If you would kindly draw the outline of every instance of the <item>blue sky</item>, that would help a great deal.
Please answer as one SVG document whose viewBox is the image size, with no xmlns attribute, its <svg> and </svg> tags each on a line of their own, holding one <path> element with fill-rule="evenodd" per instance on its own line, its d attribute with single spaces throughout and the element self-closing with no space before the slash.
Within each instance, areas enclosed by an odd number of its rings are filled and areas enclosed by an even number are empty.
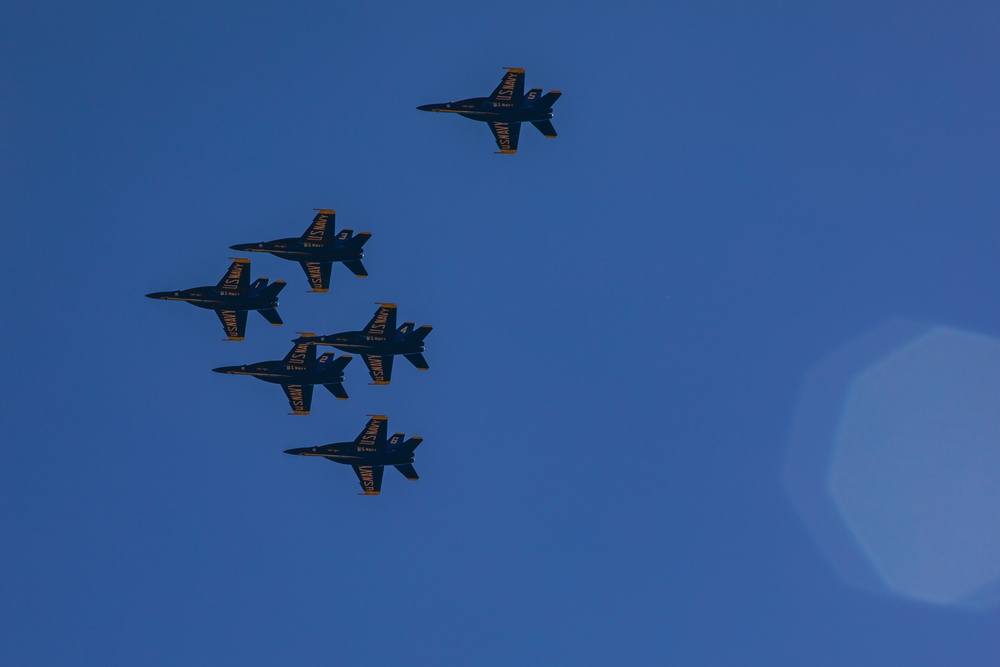
<svg viewBox="0 0 1000 667">
<path fill-rule="evenodd" d="M 998 338 L 999 9 L 992 3 L 661 4 L 525 2 L 483 7 L 462 3 L 173 4 L 160 6 L 31 4 L 0 9 L 0 216 L 5 238 L 2 432 L 7 464 L 0 469 L 4 546 L 0 554 L 4 664 L 451 664 L 994 664 L 997 612 L 927 604 L 845 583 L 800 518 L 781 482 L 790 424 L 809 369 L 888 320 L 900 318 Z M 316 208 L 336 208 L 338 225 L 371 232 L 364 282 L 335 266 L 330 294 L 309 294 L 298 266 L 269 257 L 253 257 L 253 275 L 285 280 L 279 329 L 251 314 L 246 342 L 226 344 L 214 315 L 188 306 L 143 299 L 147 292 L 215 283 L 228 265 L 229 245 L 302 233 Z M 290 417 L 279 388 L 209 369 L 283 356 L 295 331 L 331 332 L 362 327 L 378 301 L 398 302 L 400 319 L 432 324 L 426 374 L 398 363 L 391 387 L 368 387 L 360 361 L 347 368 L 347 403 L 318 392 L 309 417 Z M 416 111 L 417 105 L 489 94 L 507 66 L 527 68 L 526 85 L 560 90 L 553 141 L 526 127 L 517 156 L 498 156 L 485 125 Z M 390 415 L 390 428 L 426 438 L 417 455 L 418 484 L 389 471 L 378 498 L 362 498 L 349 468 L 283 455 L 282 449 L 354 438 L 370 412 Z"/>
</svg>

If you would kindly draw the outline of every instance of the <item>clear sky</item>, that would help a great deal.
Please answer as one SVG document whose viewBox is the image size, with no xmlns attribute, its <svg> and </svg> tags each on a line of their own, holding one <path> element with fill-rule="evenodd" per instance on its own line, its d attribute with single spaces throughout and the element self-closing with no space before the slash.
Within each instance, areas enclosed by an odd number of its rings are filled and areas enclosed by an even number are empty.
<svg viewBox="0 0 1000 667">
<path fill-rule="evenodd" d="M 810 523 L 807 496 L 829 499 L 822 471 L 813 478 L 787 464 L 817 373 L 888 322 L 904 320 L 940 331 L 910 349 L 937 356 L 993 346 L 1000 335 L 1000 86 L 1000 8 L 993 2 L 533 3 L 5 3 L 0 10 L 0 214 L 4 254 L 0 499 L 0 664 L 346 664 L 995 665 L 1000 652 L 997 605 L 919 599 L 919 584 L 939 595 L 945 552 L 894 580 L 880 551 L 850 545 L 851 525 L 876 540 L 887 531 L 869 448 L 885 382 L 850 385 L 869 366 L 845 364 L 819 412 L 861 406 L 810 444 L 820 468 L 835 459 L 842 522 Z M 211 312 L 143 298 L 144 293 L 216 283 L 235 254 L 228 245 L 301 234 L 316 208 L 337 209 L 337 225 L 369 232 L 366 281 L 335 265 L 329 294 L 310 294 L 299 266 L 267 256 L 253 256 L 253 275 L 285 280 L 279 329 L 251 313 L 245 342 L 229 344 Z M 332 332 L 363 327 L 378 300 L 399 303 L 399 320 L 431 324 L 425 373 L 397 361 L 391 387 L 370 386 L 359 359 L 346 369 L 347 402 L 317 391 L 310 416 L 292 418 L 279 388 L 248 378 L 212 374 L 211 368 L 282 357 L 296 331 Z M 527 86 L 561 90 L 551 140 L 526 126 L 516 156 L 498 156 L 486 125 L 414 107 L 489 94 L 507 67 L 525 67 Z M 389 429 L 426 438 L 417 452 L 418 483 L 387 470 L 381 496 L 363 498 L 350 468 L 283 454 L 283 449 L 353 439 L 371 412 L 389 415 Z M 944 438 L 951 488 L 997 464 L 994 432 L 975 450 Z M 965 513 L 961 501 L 939 506 L 929 508 L 989 539 L 964 554 L 982 566 L 1000 534 L 999 513 Z M 928 393 L 896 407 L 892 423 L 910 424 L 920 405 L 937 411 L 945 399 Z M 994 388 L 949 376 L 976 405 L 996 406 Z M 849 577 L 828 544 L 839 539 L 869 577 Z M 902 351 L 887 367 L 938 367 Z M 923 513 L 911 514 L 917 551 L 935 537 L 919 530 Z M 913 441 L 892 433 L 893 452 L 909 458 Z"/>
</svg>

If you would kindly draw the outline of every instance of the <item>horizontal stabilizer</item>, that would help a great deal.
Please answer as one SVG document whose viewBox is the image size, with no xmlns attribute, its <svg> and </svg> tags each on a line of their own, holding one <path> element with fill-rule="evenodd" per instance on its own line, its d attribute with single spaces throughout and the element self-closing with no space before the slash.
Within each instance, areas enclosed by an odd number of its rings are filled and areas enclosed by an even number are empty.
<svg viewBox="0 0 1000 667">
<path fill-rule="evenodd" d="M 419 478 L 412 464 L 401 464 L 394 467 L 405 477 L 410 480 L 415 481 L 419 479 Z"/>
<path fill-rule="evenodd" d="M 262 294 L 272 298 L 277 296 L 283 289 L 287 285 L 286 281 L 279 280 L 265 287 Z"/>
<path fill-rule="evenodd" d="M 336 359 L 336 352 L 326 352 L 316 361 L 316 369 L 326 372 L 333 372 L 338 371 L 342 372 L 347 365 L 353 358 L 351 355 L 343 355 Z"/>
<path fill-rule="evenodd" d="M 414 436 L 407 440 L 399 446 L 398 451 L 407 451 L 412 452 L 423 442 L 423 438 L 418 436 Z"/>
<path fill-rule="evenodd" d="M 535 121 L 531 123 L 537 129 L 546 137 L 551 138 L 555 138 L 557 134 L 550 120 L 545 120 L 543 121 Z"/>
<path fill-rule="evenodd" d="M 539 88 L 533 88 L 526 94 L 524 98 L 524 102 L 530 105 L 532 103 L 538 98 L 542 95 L 543 89 Z"/>
<path fill-rule="evenodd" d="M 267 285 L 270 279 L 265 277 L 260 277 L 255 281 L 251 284 L 250 289 L 255 292 L 264 289 Z"/>
<path fill-rule="evenodd" d="M 533 103 L 533 107 L 546 108 L 551 108 L 561 95 L 561 91 L 550 91 L 550 92 L 539 98 Z"/>
<path fill-rule="evenodd" d="M 406 359 L 412 363 L 417 369 L 422 370 L 428 370 L 429 366 L 421 353 L 416 353 L 412 354 L 408 354 L 404 355 Z"/>
<path fill-rule="evenodd" d="M 362 232 L 357 235 L 349 239 L 348 245 L 355 248 L 360 248 L 364 246 L 371 236 L 371 232 Z"/>
<path fill-rule="evenodd" d="M 258 311 L 271 325 L 276 326 L 281 326 L 283 322 L 278 313 L 276 309 L 262 309 Z"/>
<path fill-rule="evenodd" d="M 350 260 L 342 262 L 348 269 L 358 277 L 368 277 L 368 273 L 361 260 Z"/>
<path fill-rule="evenodd" d="M 408 338 L 412 340 L 423 340 L 432 330 L 432 326 L 428 325 L 423 325 L 411 333 L 410 333 Z"/>
<path fill-rule="evenodd" d="M 404 322 L 397 331 L 397 335 L 405 335 L 411 332 L 415 326 L 415 322 Z"/>
<path fill-rule="evenodd" d="M 330 391 L 338 400 L 348 400 L 348 394 L 344 388 L 342 383 L 329 383 L 323 385 L 326 389 Z"/>
</svg>

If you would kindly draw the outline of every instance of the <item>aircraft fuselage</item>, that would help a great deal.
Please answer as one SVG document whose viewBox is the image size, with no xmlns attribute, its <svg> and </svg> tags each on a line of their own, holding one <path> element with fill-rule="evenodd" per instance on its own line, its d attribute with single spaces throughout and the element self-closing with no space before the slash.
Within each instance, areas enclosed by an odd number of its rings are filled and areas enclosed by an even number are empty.
<svg viewBox="0 0 1000 667">
<path fill-rule="evenodd" d="M 332 371 L 325 369 L 290 367 L 282 361 L 276 362 L 261 362 L 239 366 L 231 366 L 212 369 L 216 372 L 237 375 L 249 375 L 264 381 L 279 384 L 297 384 L 310 385 L 336 383 L 342 383 L 345 375 L 339 371 Z"/>
<path fill-rule="evenodd" d="M 414 463 L 415 458 L 412 451 L 403 451 L 382 449 L 381 451 L 373 447 L 360 446 L 352 442 L 344 442 L 315 447 L 298 448 L 286 450 L 286 453 L 304 456 L 321 457 L 339 463 L 350 465 L 381 466 L 389 466 L 410 464 Z"/>
<path fill-rule="evenodd" d="M 552 119 L 553 115 L 552 107 L 543 108 L 526 105 L 517 105 L 507 102 L 498 102 L 486 97 L 478 97 L 442 104 L 432 104 L 418 107 L 419 110 L 447 113 L 455 113 L 470 119 L 485 122 L 532 122 Z"/>
<path fill-rule="evenodd" d="M 345 244 L 338 242 L 326 244 L 304 241 L 300 238 L 286 238 L 273 241 L 230 246 L 234 249 L 245 252 L 266 252 L 283 259 L 297 261 L 346 261 L 364 259 L 364 254 L 360 247 L 349 247 Z"/>
<path fill-rule="evenodd" d="M 424 352 L 424 339 L 416 340 L 403 335 L 388 340 L 370 339 L 364 332 L 356 331 L 317 337 L 308 340 L 318 345 L 331 346 L 345 352 L 355 352 L 361 354 L 396 355 L 402 355 L 420 353 Z"/>
<path fill-rule="evenodd" d="M 185 290 L 151 293 L 146 296 L 156 299 L 184 301 L 198 307 L 213 310 L 221 309 L 228 310 L 258 310 L 276 308 L 278 304 L 278 300 L 275 295 L 264 295 L 260 293 L 242 293 L 232 290 L 220 290 L 214 287 L 202 287 Z"/>
</svg>

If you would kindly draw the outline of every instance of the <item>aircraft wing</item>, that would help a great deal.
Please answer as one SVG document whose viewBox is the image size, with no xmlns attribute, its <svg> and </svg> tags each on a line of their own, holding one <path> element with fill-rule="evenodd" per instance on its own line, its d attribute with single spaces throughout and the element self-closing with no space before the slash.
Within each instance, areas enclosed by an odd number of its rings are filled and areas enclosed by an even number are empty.
<svg viewBox="0 0 1000 667">
<path fill-rule="evenodd" d="M 331 272 L 332 262 L 328 260 L 326 261 L 304 261 L 300 263 L 314 292 L 328 292 Z"/>
<path fill-rule="evenodd" d="M 247 311 L 243 310 L 233 310 L 217 309 L 215 312 L 223 326 L 229 340 L 234 341 L 244 341 L 247 318 Z"/>
<path fill-rule="evenodd" d="M 519 122 L 501 122 L 489 121 L 487 122 L 493 134 L 500 153 L 505 154 L 516 154 L 521 123 Z"/>
<path fill-rule="evenodd" d="M 359 480 L 364 495 L 379 495 L 384 471 L 384 466 L 373 466 L 353 465 L 352 467 Z"/>
<path fill-rule="evenodd" d="M 335 224 L 335 211 L 331 210 L 319 210 L 317 214 L 310 225 L 302 236 L 302 240 L 308 243 L 327 244 L 335 238 L 334 230 Z"/>
<path fill-rule="evenodd" d="M 525 70 L 522 68 L 506 68 L 507 70 L 501 81 L 491 95 L 489 99 L 496 103 L 513 106 L 522 104 L 524 95 L 524 86 Z"/>
<path fill-rule="evenodd" d="M 365 354 L 363 356 L 364 360 L 374 384 L 379 385 L 389 385 L 391 378 L 392 367 L 394 355 L 387 355 Z"/>
<path fill-rule="evenodd" d="M 308 367 L 312 367 L 316 361 L 316 345 L 309 343 L 296 343 L 286 355 L 283 360 L 288 366 L 299 367 L 303 370 Z"/>
<path fill-rule="evenodd" d="M 234 260 L 226 273 L 216 286 L 219 288 L 228 291 L 243 293 L 249 291 L 250 279 L 250 259 L 239 258 Z"/>
<path fill-rule="evenodd" d="M 314 386 L 312 385 L 286 384 L 281 384 L 282 388 L 295 415 L 304 415 L 309 414 Z"/>
<path fill-rule="evenodd" d="M 369 447 L 375 449 L 384 449 L 386 446 L 387 423 L 388 419 L 385 415 L 373 415 L 365 427 L 353 442 L 360 447 Z"/>
<path fill-rule="evenodd" d="M 394 335 L 396 327 L 396 304 L 382 303 L 372 318 L 362 331 L 368 340 L 384 340 Z"/>
</svg>

